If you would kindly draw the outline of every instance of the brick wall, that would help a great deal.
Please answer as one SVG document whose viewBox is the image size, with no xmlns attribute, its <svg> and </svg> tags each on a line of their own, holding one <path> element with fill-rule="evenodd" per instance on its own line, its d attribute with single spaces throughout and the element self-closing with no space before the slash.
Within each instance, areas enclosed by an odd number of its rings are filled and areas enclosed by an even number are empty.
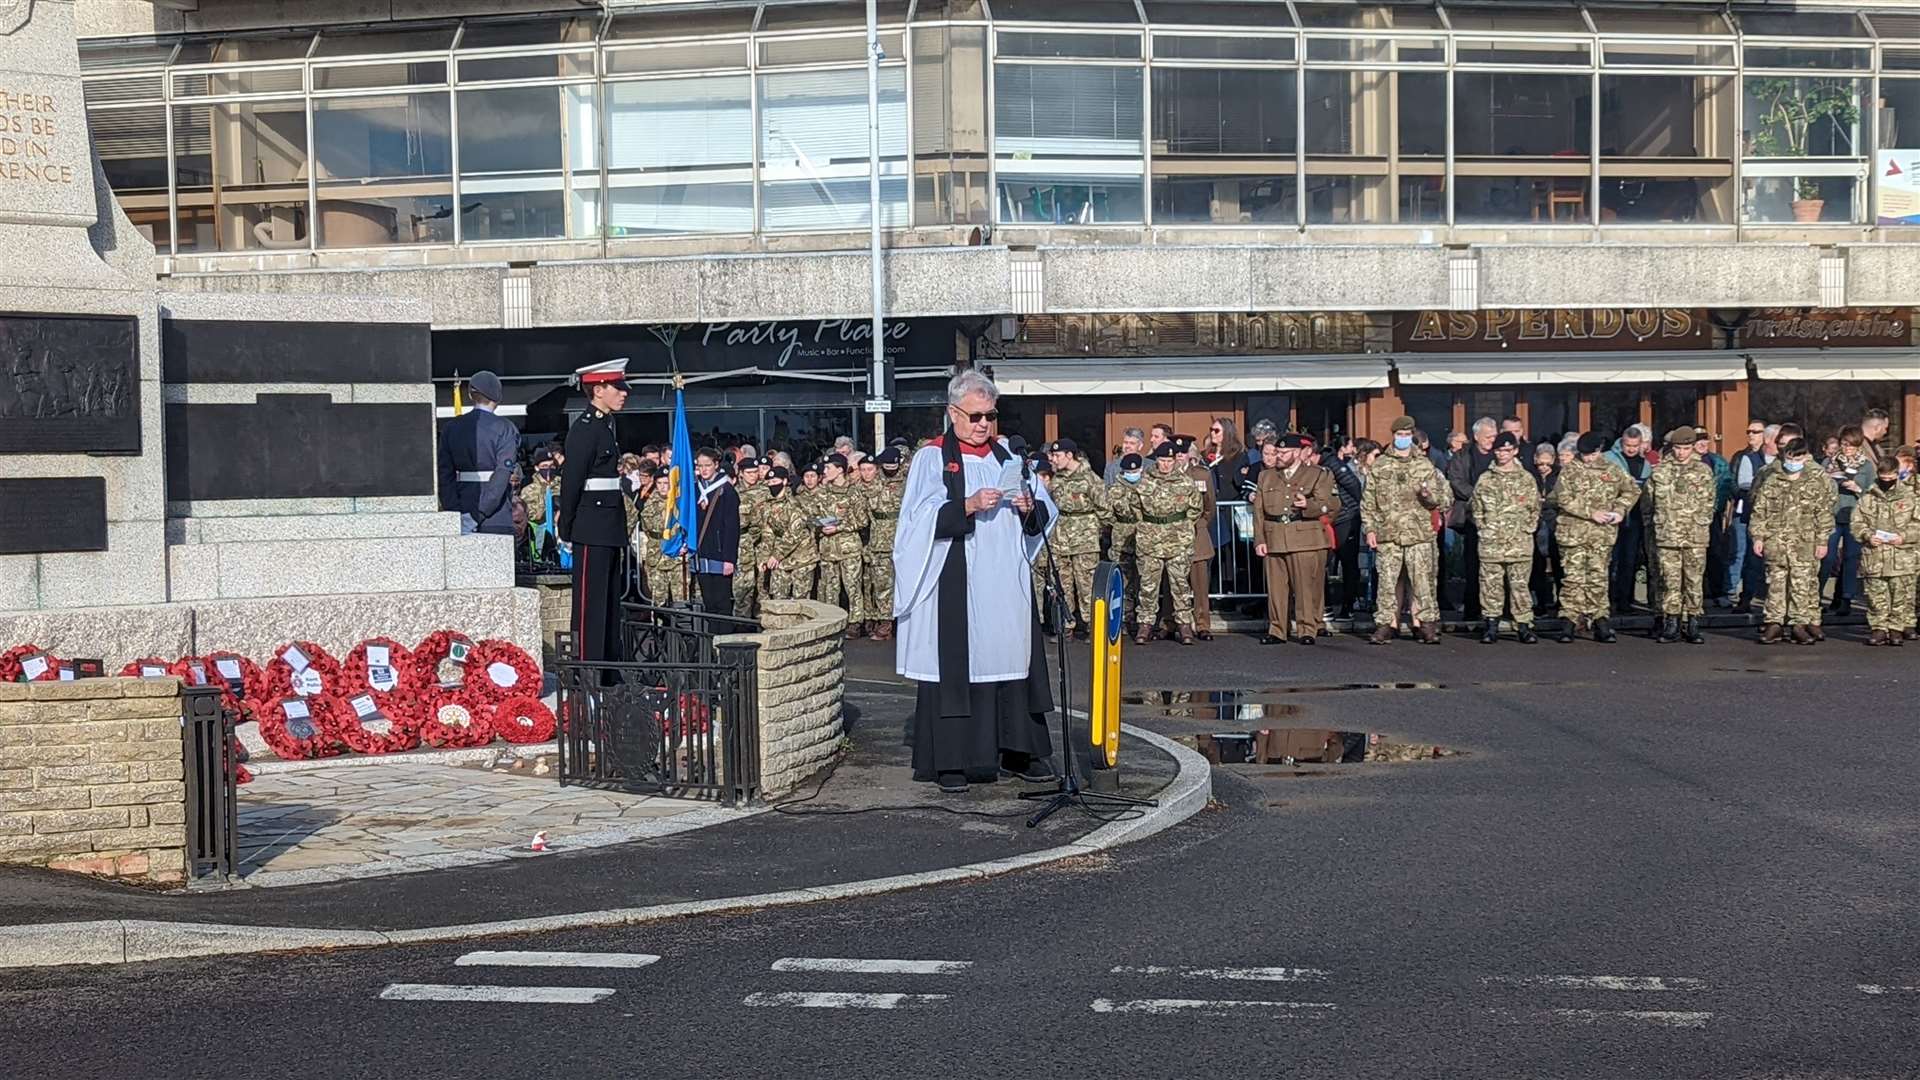
<svg viewBox="0 0 1920 1080">
<path fill-rule="evenodd" d="M 762 633 L 724 637 L 719 641 L 753 641 L 761 644 L 757 655 L 761 789 L 767 797 L 782 794 L 833 759 L 843 731 L 844 639 L 847 617 L 841 609 L 811 600 L 761 600 Z"/>
<path fill-rule="evenodd" d="M 104 678 L 66 682 L 0 684 L 0 862 L 41 864 L 60 869 L 177 883 L 184 878 L 185 814 L 179 681 L 173 679 Z"/>
</svg>

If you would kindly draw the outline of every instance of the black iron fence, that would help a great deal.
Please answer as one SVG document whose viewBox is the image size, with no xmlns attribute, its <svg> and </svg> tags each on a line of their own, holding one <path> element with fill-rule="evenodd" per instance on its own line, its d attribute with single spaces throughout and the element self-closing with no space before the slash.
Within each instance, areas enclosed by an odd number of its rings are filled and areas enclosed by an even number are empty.
<svg viewBox="0 0 1920 1080">
<path fill-rule="evenodd" d="M 660 664 L 715 664 L 718 658 L 713 644 L 715 636 L 758 632 L 762 628 L 755 620 L 708 613 L 697 608 L 676 606 L 664 607 L 635 603 L 623 603 L 621 624 L 623 644 L 622 656 L 633 662 Z"/>
<path fill-rule="evenodd" d="M 691 621 L 628 622 L 629 661 L 580 661 L 570 634 L 559 635 L 555 668 L 558 684 L 558 776 L 561 784 L 657 794 L 714 798 L 729 807 L 754 800 L 759 790 L 757 643 L 715 643 L 713 634 L 693 630 Z"/>
<path fill-rule="evenodd" d="M 186 795 L 186 870 L 189 881 L 230 877 L 236 869 L 235 848 L 237 832 L 236 793 L 237 754 L 234 738 L 235 717 L 224 705 L 219 687 L 182 687 L 183 772 Z"/>
</svg>

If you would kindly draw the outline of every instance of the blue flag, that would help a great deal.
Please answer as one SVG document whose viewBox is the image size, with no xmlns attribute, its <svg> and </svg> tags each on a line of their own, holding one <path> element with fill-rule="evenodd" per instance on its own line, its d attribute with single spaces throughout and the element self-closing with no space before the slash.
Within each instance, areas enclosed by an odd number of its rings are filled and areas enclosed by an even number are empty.
<svg viewBox="0 0 1920 1080">
<path fill-rule="evenodd" d="M 697 482 L 694 477 L 694 453 L 691 445 L 682 389 L 677 388 L 671 442 L 670 470 L 668 476 L 666 520 L 661 549 L 667 557 L 696 556 L 698 544 Z"/>
</svg>

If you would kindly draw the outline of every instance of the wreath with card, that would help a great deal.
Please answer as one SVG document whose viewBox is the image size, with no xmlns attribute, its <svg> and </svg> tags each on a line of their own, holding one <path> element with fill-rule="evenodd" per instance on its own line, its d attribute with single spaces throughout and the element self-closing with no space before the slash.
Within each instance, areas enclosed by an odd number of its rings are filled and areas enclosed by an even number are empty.
<svg viewBox="0 0 1920 1080">
<path fill-rule="evenodd" d="M 521 694 L 509 697 L 493 706 L 491 713 L 491 729 L 507 742 L 517 744 L 541 743 L 553 739 L 556 728 L 556 720 L 552 711 L 536 697 L 530 694 Z"/>
<path fill-rule="evenodd" d="M 419 729 L 425 717 L 427 705 L 409 649 L 389 637 L 376 637 L 357 644 L 347 655 L 342 667 L 339 693 L 342 701 L 350 707 L 340 715 L 349 728 L 359 727 L 368 733 L 349 740 L 349 745 L 358 750 L 357 739 L 383 748 L 361 752 L 380 753 L 414 748 L 419 742 Z"/>
<path fill-rule="evenodd" d="M 290 696 L 305 698 L 337 697 L 340 686 L 341 663 L 319 645 L 309 641 L 295 641 L 283 645 L 276 650 L 273 658 L 266 666 L 266 700 L 273 701 Z"/>
<path fill-rule="evenodd" d="M 466 667 L 474 642 L 465 634 L 451 630 L 440 630 L 430 634 L 413 649 L 411 659 L 416 684 L 422 687 L 441 687 L 465 683 Z"/>
<path fill-rule="evenodd" d="M 494 734 L 487 709 L 470 690 L 462 686 L 431 685 L 425 691 L 426 708 L 425 717 L 418 729 L 419 738 L 429 746 L 446 749 L 477 747 L 490 742 Z"/>
<path fill-rule="evenodd" d="M 525 697 L 538 698 L 542 682 L 539 669 L 528 653 L 513 642 L 497 639 L 486 639 L 474 646 L 467 659 L 465 685 L 487 706 L 495 708 L 510 700 Z"/>
<path fill-rule="evenodd" d="M 302 760 L 338 756 L 345 747 L 335 733 L 337 725 L 333 719 L 334 702 L 324 696 L 303 697 L 290 694 L 268 701 L 259 711 L 260 735 L 275 755 L 283 760 Z"/>
<path fill-rule="evenodd" d="M 214 651 L 203 658 L 228 689 L 227 704 L 237 709 L 242 722 L 255 719 L 268 695 L 266 673 L 254 660 L 230 651 Z"/>
<path fill-rule="evenodd" d="M 56 657 L 34 644 L 23 644 L 12 648 L 0 654 L 0 682 L 59 681 L 62 677 L 62 670 L 72 667 L 66 660 Z"/>
<path fill-rule="evenodd" d="M 155 678 L 180 677 L 175 667 L 180 661 L 154 657 L 142 657 L 126 664 L 119 672 L 120 677 Z"/>
</svg>

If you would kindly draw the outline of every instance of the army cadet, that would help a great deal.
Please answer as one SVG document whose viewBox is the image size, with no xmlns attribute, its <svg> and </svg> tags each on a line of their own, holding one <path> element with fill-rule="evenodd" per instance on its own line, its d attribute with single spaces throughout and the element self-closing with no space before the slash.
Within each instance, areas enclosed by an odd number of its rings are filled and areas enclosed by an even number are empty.
<svg viewBox="0 0 1920 1080">
<path fill-rule="evenodd" d="M 1214 473 L 1201 460 L 1195 449 L 1197 440 L 1191 435 L 1177 435 L 1174 440 L 1177 461 L 1176 472 L 1185 474 L 1201 494 L 1201 508 L 1195 523 L 1195 542 L 1189 569 L 1190 590 L 1194 597 L 1195 611 L 1194 628 L 1196 637 L 1201 640 L 1212 641 L 1210 596 L 1212 563 L 1216 553 L 1212 533 L 1217 514 Z"/>
<path fill-rule="evenodd" d="M 1125 616 L 1130 622 L 1137 619 L 1139 599 L 1139 569 L 1137 559 L 1136 535 L 1139 518 L 1138 489 L 1144 478 L 1144 460 L 1139 453 L 1127 453 L 1118 460 L 1116 478 L 1108 487 L 1109 514 L 1112 522 L 1110 548 L 1111 557 L 1121 570 L 1126 599 Z"/>
<path fill-rule="evenodd" d="M 1760 643 L 1775 644 L 1790 636 L 1794 644 L 1810 644 L 1825 639 L 1820 627 L 1822 611 L 1819 597 L 1818 568 L 1827 553 L 1827 540 L 1833 529 L 1838 490 L 1821 469 L 1807 469 L 1811 452 L 1803 436 L 1780 442 L 1779 472 L 1766 479 L 1764 486 L 1757 481 L 1750 531 L 1754 552 L 1766 561 L 1767 588 Z"/>
<path fill-rule="evenodd" d="M 1576 632 L 1591 630 L 1595 642 L 1610 643 L 1618 640 L 1609 620 L 1609 564 L 1621 523 L 1640 497 L 1638 487 L 1623 468 L 1605 458 L 1608 440 L 1599 433 L 1589 432 L 1578 437 L 1575 459 L 1567 465 L 1553 491 L 1556 538 L 1561 548 L 1564 579 L 1560 596 L 1563 625 L 1557 641 L 1573 642 Z"/>
<path fill-rule="evenodd" d="M 906 484 L 901 448 L 890 445 L 870 461 L 861 463 L 863 471 L 872 468 L 878 473 L 868 490 L 869 533 L 865 563 L 867 609 L 871 619 L 871 637 L 876 640 L 890 640 L 893 636 L 894 569 L 892 552 Z"/>
<path fill-rule="evenodd" d="M 761 568 L 769 572 L 767 596 L 773 599 L 803 599 L 811 597 L 818 558 L 816 534 L 809 501 L 791 487 L 791 471 L 781 465 L 770 469 L 767 484 L 770 492 L 758 516 L 759 535 L 756 539 L 756 550 L 762 558 Z"/>
<path fill-rule="evenodd" d="M 1136 555 L 1140 570 L 1137 644 L 1145 644 L 1152 638 L 1159 611 L 1159 597 L 1163 582 L 1171 595 L 1176 638 L 1183 644 L 1192 644 L 1193 600 L 1189 574 L 1195 522 L 1201 512 L 1201 496 L 1189 478 L 1178 472 L 1175 445 L 1170 441 L 1162 442 L 1151 454 L 1156 468 L 1135 489 L 1139 519 L 1135 531 Z"/>
<path fill-rule="evenodd" d="M 1279 644 L 1291 639 L 1303 645 L 1313 645 L 1324 623 L 1328 534 L 1321 518 L 1338 507 L 1332 474 L 1313 462 L 1304 437 L 1290 432 L 1262 447 L 1262 466 L 1252 501 L 1258 516 L 1255 553 L 1264 559 L 1268 599 L 1268 628 L 1261 643 Z"/>
<path fill-rule="evenodd" d="M 822 482 L 812 495 L 811 507 L 818 528 L 820 565 L 814 599 L 836 606 L 843 606 L 848 614 L 847 634 L 848 638 L 859 638 L 865 635 L 864 621 L 867 617 L 861 584 L 861 562 L 863 547 L 859 532 L 869 521 L 866 502 L 848 480 L 849 463 L 843 454 L 835 453 L 827 458 L 822 467 Z"/>
<path fill-rule="evenodd" d="M 533 476 L 520 491 L 519 495 L 530 525 L 539 526 L 548 523 L 547 504 L 559 495 L 556 480 L 557 469 L 550 449 L 544 446 L 535 449 L 532 457 L 533 465 Z"/>
<path fill-rule="evenodd" d="M 625 585 L 625 553 L 629 544 L 618 465 L 621 456 L 612 415 L 624 407 L 628 394 L 624 359 L 589 365 L 575 371 L 582 391 L 588 398 L 588 407 L 568 430 L 556 525 L 560 540 L 571 545 L 573 565 L 571 626 L 578 660 L 621 661 L 620 598 Z"/>
<path fill-rule="evenodd" d="M 757 534 L 754 525 L 754 518 L 759 506 L 765 502 L 769 494 L 763 479 L 770 462 L 766 458 L 746 457 L 738 463 L 736 489 L 740 506 L 739 550 L 733 584 L 734 592 L 733 614 L 740 618 L 753 618 L 757 611 L 760 578 Z"/>
<path fill-rule="evenodd" d="M 1862 548 L 1861 573 L 1869 627 L 1867 646 L 1900 645 L 1916 631 L 1916 589 L 1920 584 L 1920 490 L 1901 480 L 1899 459 L 1892 453 L 1882 453 L 1877 461 L 1875 486 L 1860 496 L 1849 526 Z"/>
<path fill-rule="evenodd" d="M 1371 469 L 1361 502 L 1362 524 L 1368 546 L 1376 551 L 1377 603 L 1375 613 L 1376 628 L 1368 641 L 1377 645 L 1389 643 L 1398 633 L 1398 580 L 1404 568 L 1412 593 L 1410 606 L 1419 641 L 1425 644 L 1438 644 L 1440 619 L 1437 600 L 1435 520 L 1452 506 L 1452 490 L 1429 458 L 1414 447 L 1415 420 L 1403 415 L 1391 422 L 1392 440 Z"/>
<path fill-rule="evenodd" d="M 1697 645 L 1706 642 L 1699 624 L 1705 613 L 1703 586 L 1710 533 L 1718 501 L 1717 478 L 1711 465 L 1695 453 L 1700 431 L 1688 424 L 1668 433 L 1669 452 L 1653 468 L 1643 496 L 1653 528 L 1659 591 L 1659 615 L 1655 637 L 1666 644 L 1682 639 Z"/>
<path fill-rule="evenodd" d="M 662 552 L 669 509 L 674 495 L 664 473 L 660 476 L 640 506 L 639 525 L 647 540 L 645 560 L 642 565 L 648 594 L 653 604 L 662 607 L 686 601 L 689 593 L 688 582 L 680 560 Z M 681 482 L 691 482 L 689 477 Z"/>
<path fill-rule="evenodd" d="M 1537 526 L 1541 515 L 1541 492 L 1535 477 L 1518 463 L 1520 442 L 1513 432 L 1502 432 L 1492 441 L 1492 461 L 1473 485 L 1469 513 L 1478 536 L 1478 585 L 1481 611 L 1485 618 L 1481 639 L 1484 644 L 1497 643 L 1503 604 L 1513 620 L 1518 641 L 1529 645 L 1539 641 L 1532 627 L 1533 602 L 1529 585 Z"/>
<path fill-rule="evenodd" d="M 1055 555 L 1067 609 L 1078 620 L 1073 632 L 1074 640 L 1087 641 L 1092 623 L 1094 573 L 1100 558 L 1102 530 L 1113 522 L 1104 484 L 1096 476 L 1072 439 L 1060 438 L 1046 448 L 1053 473 L 1047 487 L 1060 516 L 1049 538 Z"/>
</svg>

